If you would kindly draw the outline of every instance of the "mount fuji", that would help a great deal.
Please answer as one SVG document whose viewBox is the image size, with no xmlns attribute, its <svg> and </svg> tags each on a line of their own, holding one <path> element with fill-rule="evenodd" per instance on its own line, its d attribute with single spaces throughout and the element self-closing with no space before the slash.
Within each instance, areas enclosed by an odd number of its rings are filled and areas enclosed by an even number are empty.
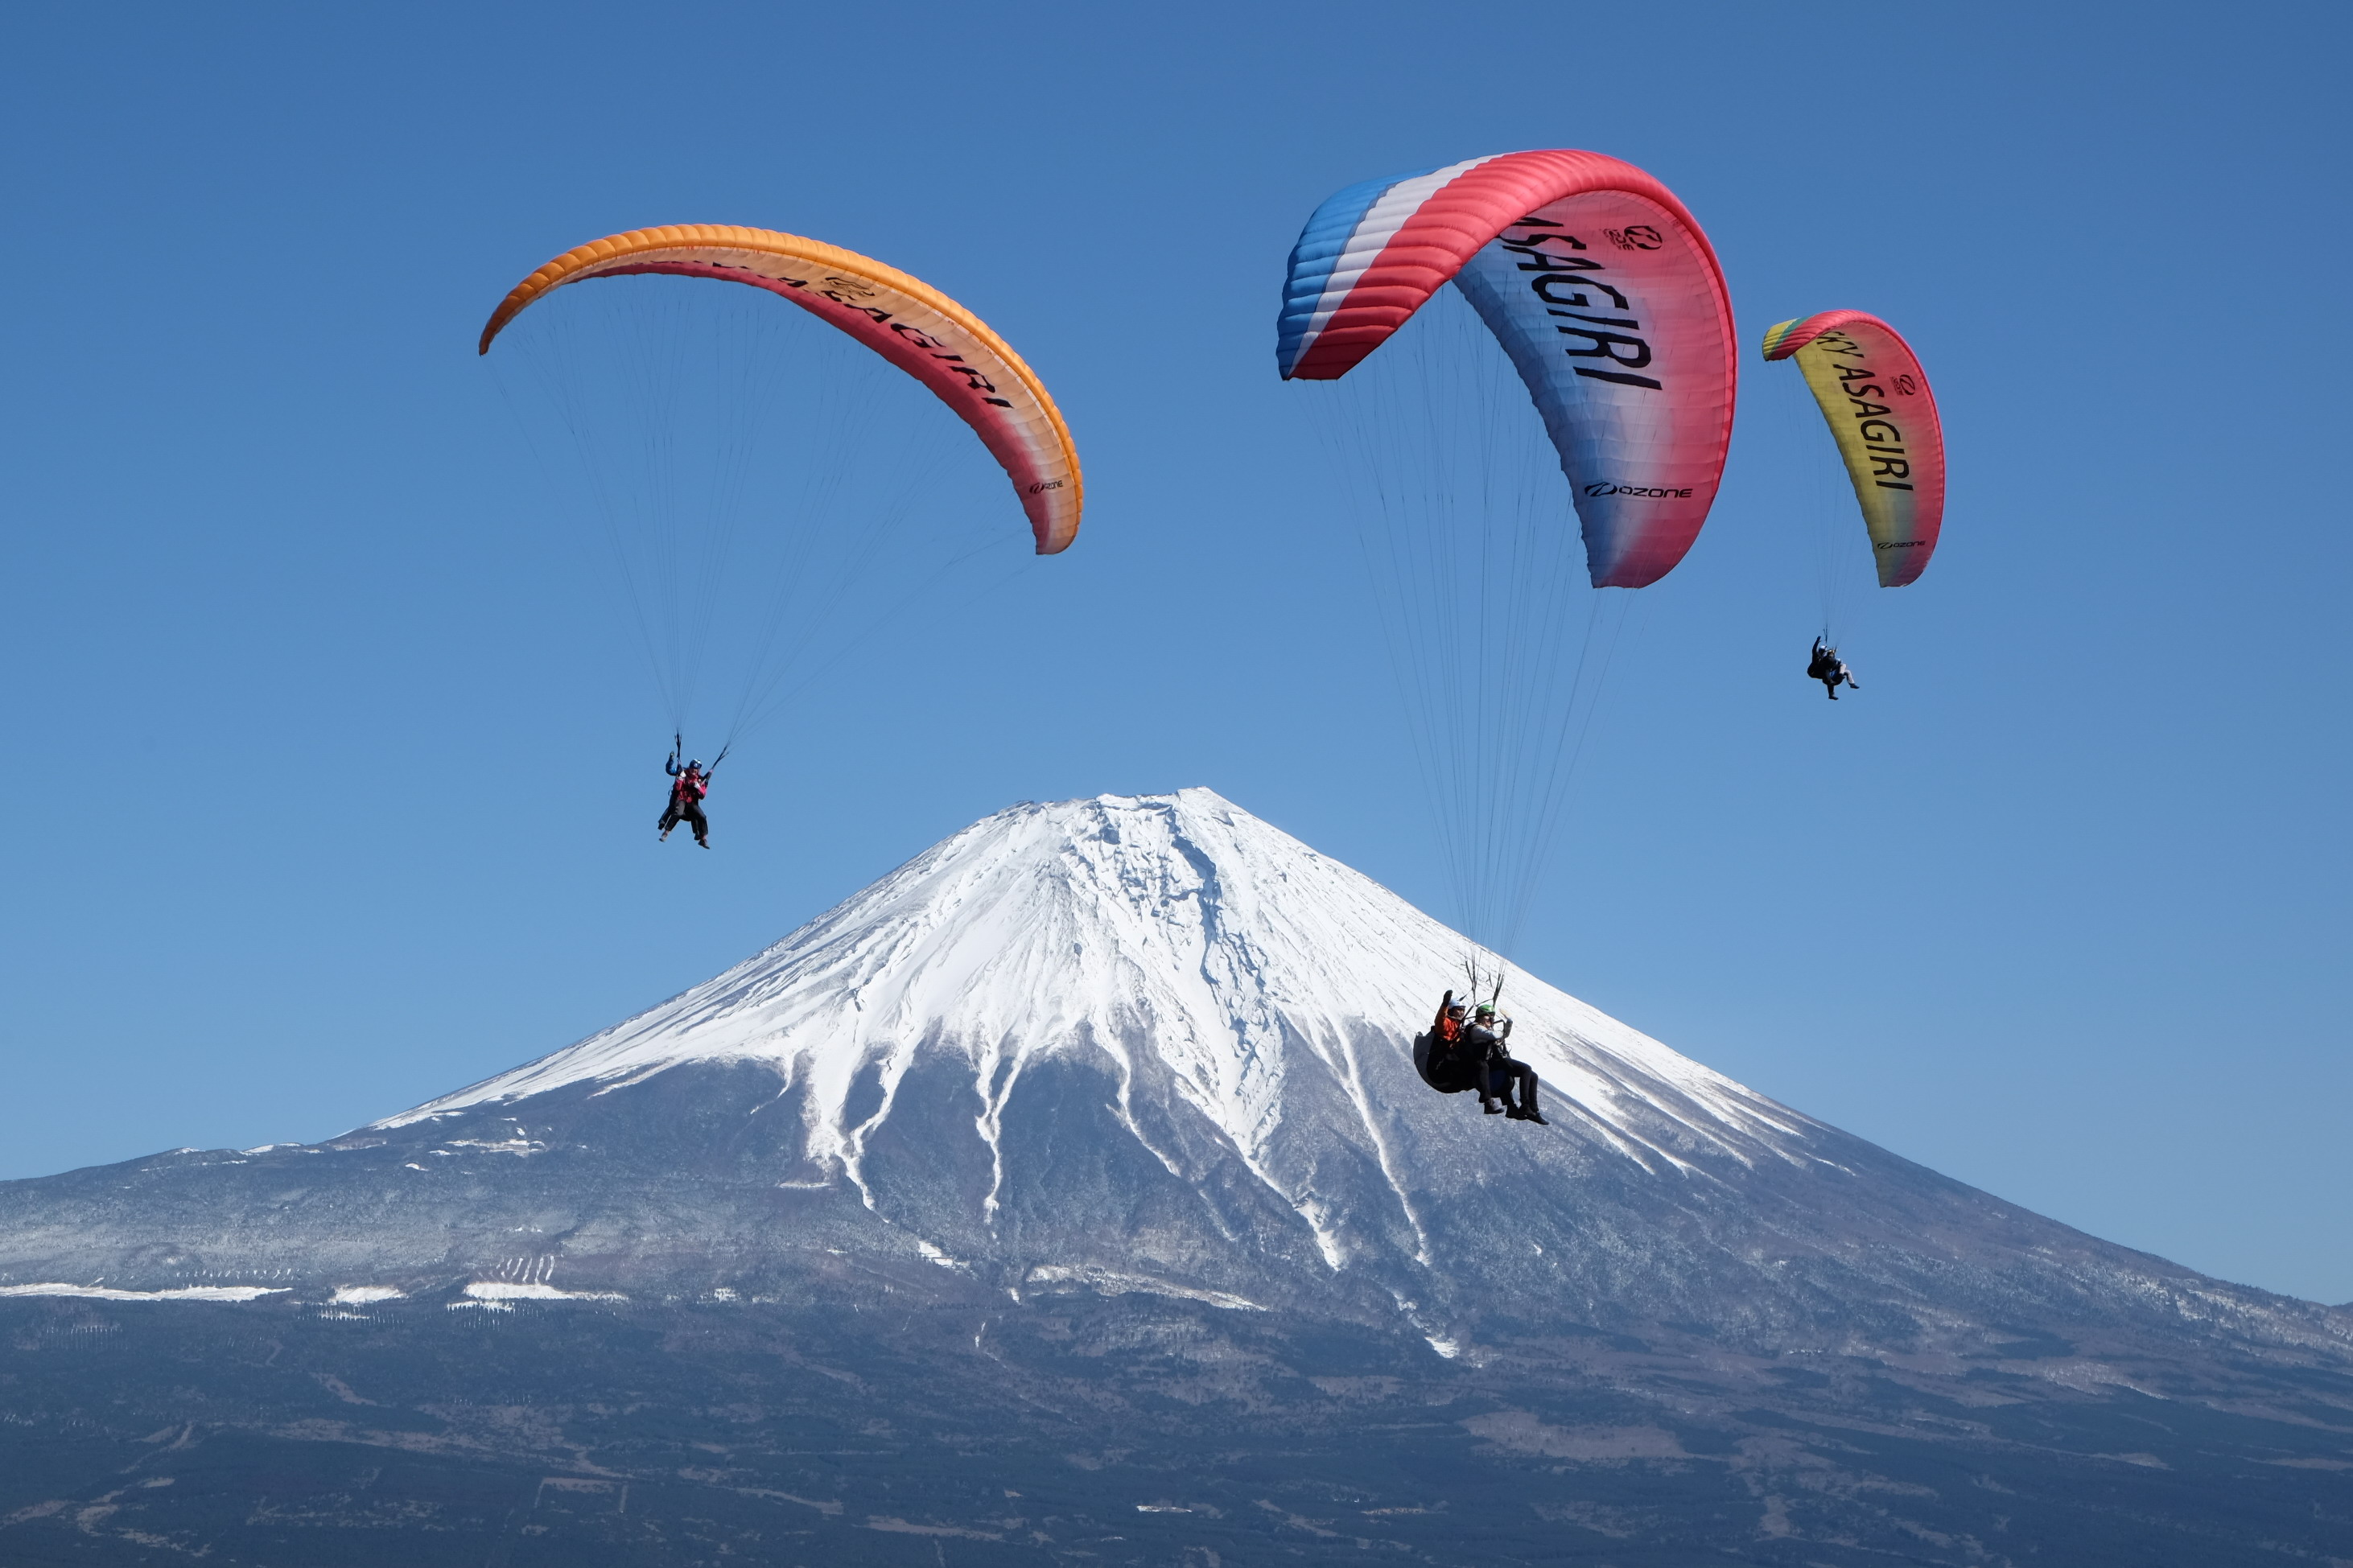
<svg viewBox="0 0 2353 1568">
<path fill-rule="evenodd" d="M 216 1452 L 395 1450 L 466 1473 L 536 1474 L 531 1506 L 433 1504 L 455 1560 L 513 1562 L 711 1562 L 763 1540 L 777 1561 L 1035 1560 L 1084 1539 L 1154 1542 L 1134 1562 L 1398 1550 L 1436 1561 L 1685 1562 L 1694 1551 L 1800 1562 L 2008 1561 L 1995 1520 L 2037 1520 L 2038 1540 L 2117 1541 L 2143 1563 L 2256 1561 L 2255 1552 L 2353 1559 L 2353 1510 L 2316 1501 L 2353 1462 L 2353 1313 L 2222 1283 L 2009 1205 L 1767 1099 L 1524 973 L 1507 982 L 1514 1054 L 1542 1075 L 1549 1127 L 1504 1120 L 1421 1084 L 1409 1046 L 1472 951 L 1456 932 L 1208 790 L 1018 805 L 970 826 L 726 973 L 578 1044 L 322 1144 L 194 1152 L 0 1185 L 0 1304 L 26 1346 L 96 1323 L 146 1373 L 69 1373 L 62 1351 L 27 1357 L 45 1465 L 74 1409 L 111 1465 L 144 1419 Z M 0 1490 L 0 1545 L 46 1531 L 90 1560 L 140 1561 L 139 1534 L 271 1562 L 297 1526 L 175 1512 L 188 1491 L 95 1504 L 79 1471 Z M 140 1380 L 251 1342 L 258 1326 L 304 1376 L 277 1397 L 196 1377 L 176 1405 Z M 889 1459 L 829 1458 L 811 1481 L 803 1433 L 857 1420 Z M 343 1483 L 322 1517 L 352 1563 L 373 1504 Z M 502 1426 L 449 1391 L 483 1376 L 510 1385 Z M 1040 1486 L 1064 1496 L 1061 1527 L 1004 1524 Z M 723 1493 L 735 1546 L 681 1545 Z M 415 1531 L 385 1526 L 385 1561 L 431 1562 Z M 606 1487 L 696 1498 L 605 1510 Z M 781 1548 L 776 1510 L 834 1543 Z M 1254 1443 L 1279 1430 L 1293 1474 L 1270 1475 Z M 102 1506 L 139 1521 L 77 1532 L 61 1522 Z M 1335 1526 L 1331 1488 L 1384 1500 Z M 1457 1476 L 1433 1502 L 1426 1479 L 1390 1494 L 1372 1476 Z M 762 1438 L 707 1414 L 744 1405 Z"/>
</svg>

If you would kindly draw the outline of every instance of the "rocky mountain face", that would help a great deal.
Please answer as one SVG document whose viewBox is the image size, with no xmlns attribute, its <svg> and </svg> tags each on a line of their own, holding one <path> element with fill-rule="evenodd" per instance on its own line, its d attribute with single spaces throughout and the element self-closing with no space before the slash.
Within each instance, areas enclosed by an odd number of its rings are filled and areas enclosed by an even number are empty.
<svg viewBox="0 0 2353 1568">
<path fill-rule="evenodd" d="M 1397 1551 L 1438 1561 L 1688 1562 L 1694 1550 L 1794 1562 L 1986 1561 L 2031 1556 L 2013 1529 L 2135 1541 L 2133 1562 L 2252 1562 L 2249 1552 L 2353 1559 L 2353 1510 L 2318 1502 L 2353 1467 L 2353 1313 L 2218 1282 L 2005 1205 L 1761 1097 L 1526 975 L 1506 983 L 1514 1052 L 1543 1076 L 1547 1127 L 1487 1117 L 1415 1076 L 1409 1044 L 1471 955 L 1461 936 L 1207 790 L 1018 806 L 974 825 L 729 973 L 586 1041 L 324 1144 L 176 1153 L 0 1187 L 0 1310 L 23 1351 L 0 1410 L 41 1409 L 19 1436 L 92 1424 L 90 1475 L 186 1451 L 296 1468 L 335 1500 L 299 1528 L 237 1505 L 188 1513 L 178 1481 L 94 1504 L 79 1471 L 0 1491 L 0 1535 L 132 1562 L 139 1534 L 267 1562 L 314 1528 L 417 1562 L 431 1520 L 460 1562 L 495 1540 L 514 1562 L 897 1561 L 1092 1555 L 1156 1563 Z M 311 1472 L 394 1451 L 434 1478 L 396 1505 Z M 504 1476 L 498 1508 L 450 1501 L 474 1474 Z M 261 1334 L 285 1373 L 226 1376 Z M 634 1523 L 597 1486 L 642 1489 Z M 498 1383 L 495 1419 L 459 1388 Z M 697 1509 L 740 1521 L 696 1537 Z M 1052 1526 L 1023 1497 L 1059 1497 Z"/>
</svg>

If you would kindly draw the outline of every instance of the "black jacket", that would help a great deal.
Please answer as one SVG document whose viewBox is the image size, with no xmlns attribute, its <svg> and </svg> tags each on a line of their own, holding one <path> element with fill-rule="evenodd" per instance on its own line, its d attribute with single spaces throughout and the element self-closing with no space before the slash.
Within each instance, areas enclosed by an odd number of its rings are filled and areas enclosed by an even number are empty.
<svg viewBox="0 0 2353 1568">
<path fill-rule="evenodd" d="M 1505 1043 L 1512 1029 L 1512 1020 L 1504 1017 L 1497 1027 L 1473 1020 L 1462 1032 L 1463 1055 L 1472 1062 L 1509 1059 L 1509 1051 Z"/>
</svg>

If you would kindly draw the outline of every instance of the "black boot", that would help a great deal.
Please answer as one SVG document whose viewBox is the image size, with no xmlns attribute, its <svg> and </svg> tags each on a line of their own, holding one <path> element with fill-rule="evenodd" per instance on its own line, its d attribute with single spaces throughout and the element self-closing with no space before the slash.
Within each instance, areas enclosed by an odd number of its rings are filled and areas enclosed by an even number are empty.
<svg viewBox="0 0 2353 1568">
<path fill-rule="evenodd" d="M 1528 1121 L 1540 1125 L 1550 1125 L 1542 1115 L 1537 1101 L 1537 1079 L 1531 1074 L 1520 1081 L 1520 1103 L 1509 1113 L 1515 1119 Z"/>
</svg>

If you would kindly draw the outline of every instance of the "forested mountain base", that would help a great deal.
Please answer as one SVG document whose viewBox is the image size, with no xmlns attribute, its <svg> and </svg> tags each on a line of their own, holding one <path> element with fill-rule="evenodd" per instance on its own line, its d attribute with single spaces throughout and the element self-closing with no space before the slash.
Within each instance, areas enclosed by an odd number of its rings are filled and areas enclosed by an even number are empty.
<svg viewBox="0 0 2353 1568">
<path fill-rule="evenodd" d="M 1522 1340 L 1443 1359 L 1419 1340 L 1272 1314 L 1091 1291 L 1013 1304 L 974 1293 L 901 1307 L 886 1292 L 818 1310 L 744 1302 L 478 1304 L 417 1300 L 353 1308 L 29 1300 L 0 1302 L 0 1562 L 27 1564 L 483 1565 L 898 1564 L 1355 1563 L 1682 1564 L 2236 1564 L 2353 1558 L 2353 1384 L 2321 1373 L 2250 1370 L 2234 1398 L 2178 1397 L 2160 1382 L 2084 1390 L 1988 1367 L 1956 1377 L 1814 1356 L 1804 1365 L 1589 1332 Z M 2063 1366 L 2066 1345 L 2007 1348 L 2046 1359 Z"/>
</svg>

